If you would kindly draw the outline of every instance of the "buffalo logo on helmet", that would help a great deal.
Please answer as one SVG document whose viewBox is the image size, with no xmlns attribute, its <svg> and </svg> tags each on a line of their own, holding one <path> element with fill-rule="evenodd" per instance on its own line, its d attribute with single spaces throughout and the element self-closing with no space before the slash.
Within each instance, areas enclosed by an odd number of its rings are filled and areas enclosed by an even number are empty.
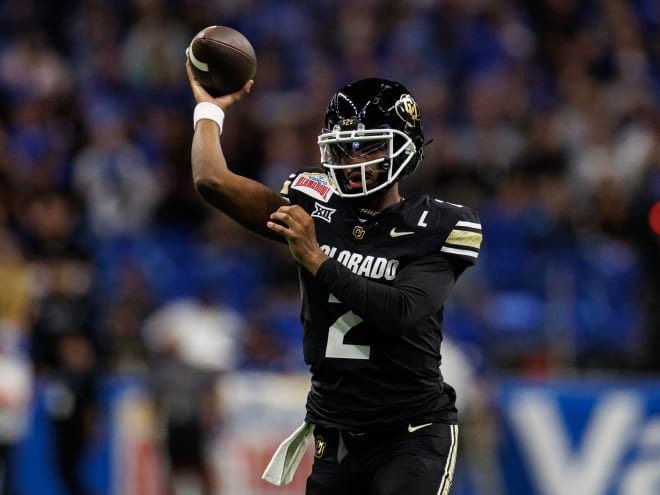
<svg viewBox="0 0 660 495">
<path fill-rule="evenodd" d="M 415 122 L 420 120 L 420 111 L 419 107 L 413 98 L 410 94 L 402 94 L 395 105 L 395 110 L 397 114 L 403 121 L 407 121 L 411 120 Z"/>
</svg>

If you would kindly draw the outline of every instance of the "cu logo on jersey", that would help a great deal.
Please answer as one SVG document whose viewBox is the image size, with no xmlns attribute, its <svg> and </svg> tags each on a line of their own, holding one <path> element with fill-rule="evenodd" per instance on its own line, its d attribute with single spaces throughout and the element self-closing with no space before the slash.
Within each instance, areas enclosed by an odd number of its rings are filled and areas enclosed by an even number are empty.
<svg viewBox="0 0 660 495">
<path fill-rule="evenodd" d="M 419 107 L 413 98 L 410 94 L 403 94 L 399 99 L 395 105 L 395 110 L 397 114 L 403 121 L 407 122 L 411 120 L 414 122 L 420 120 L 420 111 Z"/>
<path fill-rule="evenodd" d="M 323 437 L 321 436 L 317 436 L 315 440 L 315 457 L 320 459 L 323 455 L 327 444 Z"/>
<path fill-rule="evenodd" d="M 353 235 L 356 240 L 362 240 L 364 237 L 366 231 L 363 227 L 358 225 L 354 227 L 353 231 Z"/>
</svg>

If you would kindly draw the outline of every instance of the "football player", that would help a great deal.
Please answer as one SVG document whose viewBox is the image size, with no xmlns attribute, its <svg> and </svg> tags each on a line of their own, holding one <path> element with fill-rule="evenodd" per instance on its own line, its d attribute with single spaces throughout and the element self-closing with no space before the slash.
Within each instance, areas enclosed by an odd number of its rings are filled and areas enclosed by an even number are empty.
<svg viewBox="0 0 660 495">
<path fill-rule="evenodd" d="M 482 229 L 477 215 L 472 209 L 423 195 L 402 198 L 397 181 L 411 174 L 422 162 L 424 143 L 421 110 L 408 90 L 397 82 L 374 78 L 356 81 L 338 90 L 327 108 L 324 128 L 318 138 L 322 166 L 299 171 L 289 176 L 279 194 L 256 181 L 234 174 L 227 166 L 219 138 L 226 109 L 250 91 L 252 80 L 240 92 L 212 99 L 194 79 L 188 67 L 189 81 L 196 101 L 191 159 L 195 186 L 203 199 L 247 228 L 272 239 L 287 243 L 299 269 L 302 297 L 303 353 L 311 372 L 311 387 L 307 399 L 305 423 L 281 445 L 263 476 L 277 485 L 289 482 L 308 438 L 315 437 L 315 458 L 306 493 L 310 495 L 333 494 L 448 494 L 456 458 L 458 430 L 454 388 L 443 381 L 440 371 L 443 305 L 461 273 L 478 259 Z"/>
</svg>

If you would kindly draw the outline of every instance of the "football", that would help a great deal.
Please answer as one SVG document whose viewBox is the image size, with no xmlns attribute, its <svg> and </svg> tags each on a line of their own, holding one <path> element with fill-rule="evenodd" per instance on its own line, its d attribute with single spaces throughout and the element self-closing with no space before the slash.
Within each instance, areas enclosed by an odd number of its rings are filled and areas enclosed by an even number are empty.
<svg viewBox="0 0 660 495">
<path fill-rule="evenodd" d="M 257 68 L 257 61 L 255 51 L 249 40 L 241 32 L 226 26 L 208 26 L 195 35 L 186 51 L 194 77 L 207 91 L 210 95 L 216 97 L 235 92 L 242 88 L 247 81 L 254 78 Z"/>
</svg>

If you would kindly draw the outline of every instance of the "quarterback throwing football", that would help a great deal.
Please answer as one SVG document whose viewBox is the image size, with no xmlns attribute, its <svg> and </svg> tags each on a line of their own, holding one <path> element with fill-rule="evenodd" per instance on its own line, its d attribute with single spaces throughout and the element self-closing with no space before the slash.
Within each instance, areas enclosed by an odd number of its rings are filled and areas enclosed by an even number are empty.
<svg viewBox="0 0 660 495">
<path fill-rule="evenodd" d="M 286 179 L 279 194 L 260 183 L 233 173 L 226 164 L 220 140 L 225 110 L 250 91 L 252 80 L 234 94 L 213 98 L 195 81 L 188 65 L 188 77 L 196 101 L 191 158 L 195 188 L 206 201 L 247 228 L 276 241 L 287 242 L 297 264 L 301 282 L 304 361 L 310 366 L 311 380 L 304 424 L 281 445 L 263 476 L 277 485 L 290 481 L 298 459 L 313 434 L 315 442 L 315 459 L 305 492 L 309 495 L 395 495 L 444 495 L 449 492 L 456 458 L 458 430 L 454 388 L 443 381 L 440 371 L 443 305 L 462 272 L 477 260 L 482 236 L 480 222 L 474 210 L 424 195 L 402 198 L 397 182 L 414 171 L 422 162 L 424 141 L 420 109 L 409 91 L 397 82 L 380 79 L 357 80 L 339 89 L 327 107 L 324 127 L 318 138 L 321 166 L 295 172 Z"/>
</svg>

